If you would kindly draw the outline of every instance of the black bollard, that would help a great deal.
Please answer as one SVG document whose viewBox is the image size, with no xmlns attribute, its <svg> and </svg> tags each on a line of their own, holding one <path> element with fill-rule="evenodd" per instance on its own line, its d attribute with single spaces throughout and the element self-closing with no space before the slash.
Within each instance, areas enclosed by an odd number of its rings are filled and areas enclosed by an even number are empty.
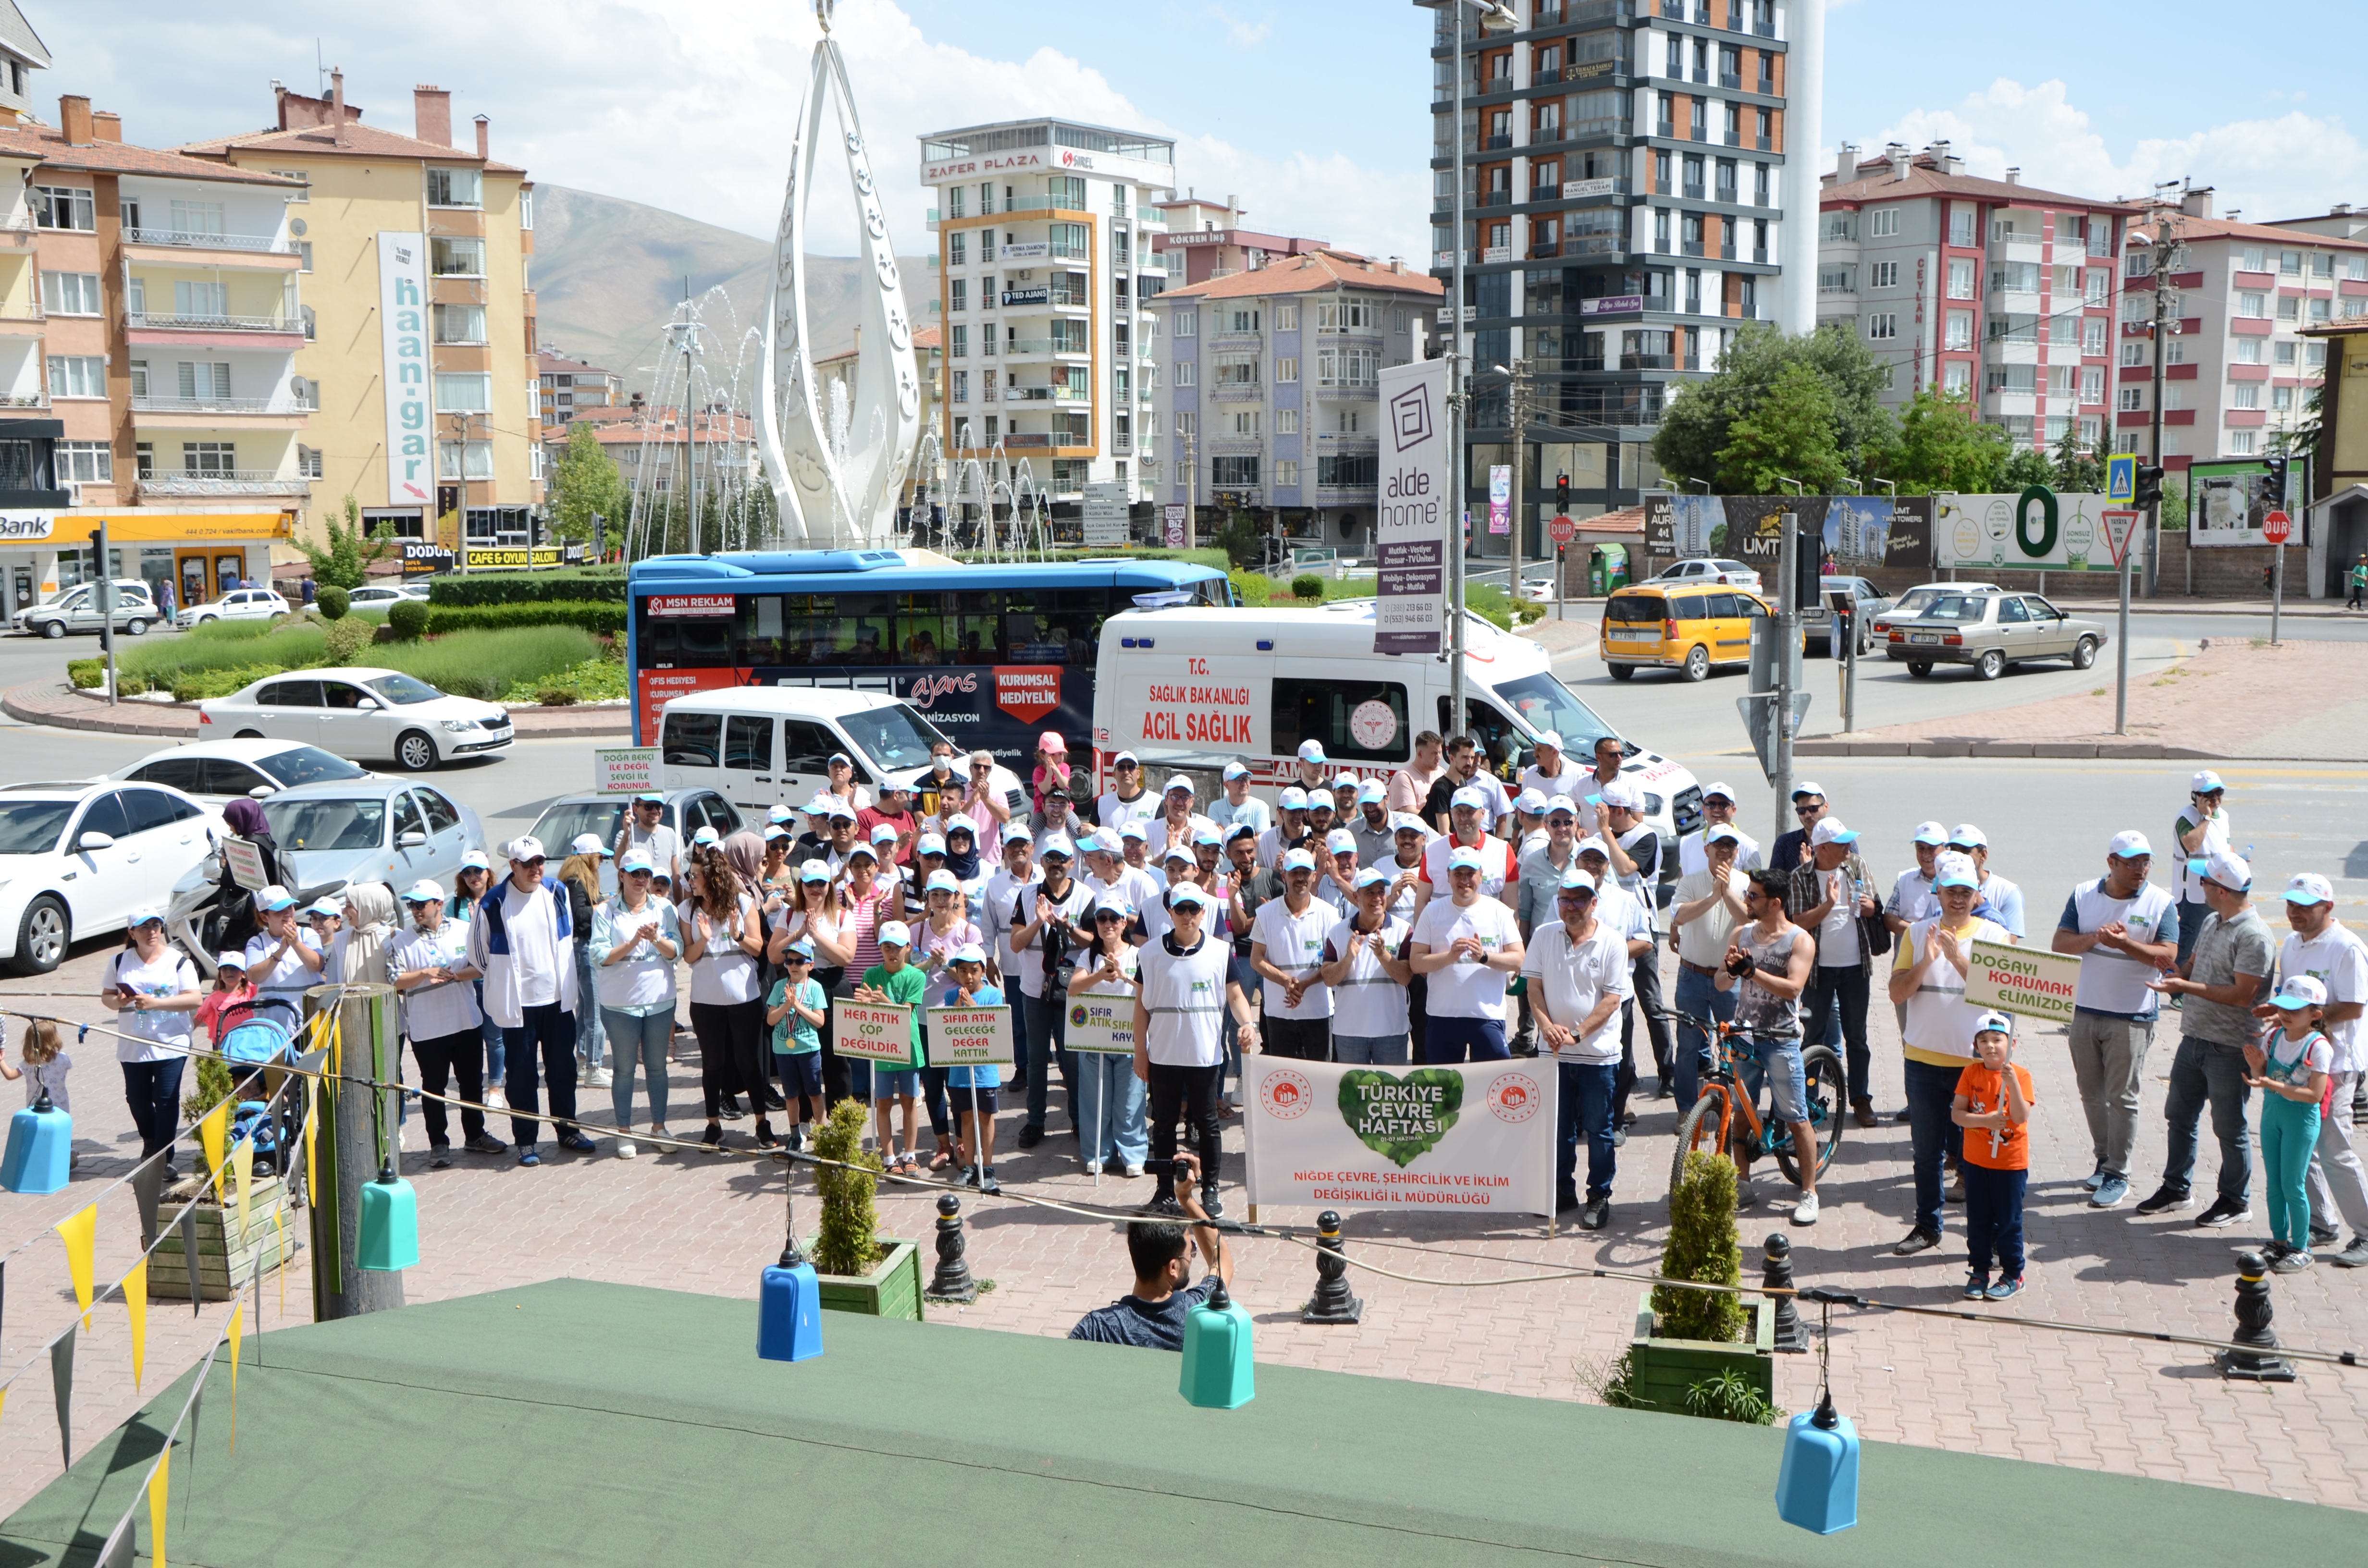
<svg viewBox="0 0 2368 1568">
<path fill-rule="evenodd" d="M 1778 1353 L 1805 1353 L 1809 1347 L 1808 1336 L 1799 1316 L 1795 1298 L 1789 1294 L 1768 1296 L 1774 1308 L 1773 1347 Z M 1763 1287 L 1772 1290 L 1792 1291 L 1795 1287 L 1789 1239 L 1782 1233 L 1769 1234 L 1764 1244 Z"/>
<path fill-rule="evenodd" d="M 927 1300 L 968 1304 L 975 1301 L 980 1291 L 965 1260 L 966 1242 L 958 1198 L 949 1191 L 937 1199 L 936 1246 L 938 1260 L 932 1278 L 924 1294 Z"/>
<path fill-rule="evenodd" d="M 2248 1252 L 2239 1255 L 2235 1313 L 2237 1324 L 2231 1342 L 2250 1347 L 2244 1351 L 2222 1351 L 2216 1358 L 2225 1378 L 2268 1382 L 2292 1382 L 2297 1379 L 2293 1364 L 2274 1353 L 2279 1346 L 2271 1326 L 2273 1314 L 2266 1260 L 2260 1253 Z"/>
<path fill-rule="evenodd" d="M 1303 1323 L 1324 1324 L 1355 1324 L 1361 1321 L 1362 1300 L 1352 1295 L 1346 1281 L 1348 1269 L 1338 1212 L 1326 1210 L 1319 1214 L 1316 1264 L 1318 1278 L 1314 1295 L 1302 1310 Z"/>
</svg>

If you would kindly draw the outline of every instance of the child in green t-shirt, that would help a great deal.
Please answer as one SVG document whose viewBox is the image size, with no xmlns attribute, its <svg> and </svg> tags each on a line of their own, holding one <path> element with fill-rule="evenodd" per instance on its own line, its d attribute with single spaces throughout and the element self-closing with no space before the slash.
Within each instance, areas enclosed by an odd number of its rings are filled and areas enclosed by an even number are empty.
<svg viewBox="0 0 2368 1568">
<path fill-rule="evenodd" d="M 903 921 L 888 921 L 879 926 L 878 938 L 882 962 L 867 970 L 852 996 L 855 1001 L 880 1006 L 902 1006 L 911 1009 L 908 1041 L 915 1060 L 918 1060 L 922 1030 L 921 1009 L 927 994 L 927 976 L 921 969 L 906 961 L 911 943 L 910 930 Z M 915 1128 L 916 1101 L 920 1083 L 917 1068 L 890 1069 L 875 1063 L 872 1073 L 876 1145 L 886 1171 L 918 1171 Z M 891 1101 L 901 1101 L 905 1137 L 902 1153 L 891 1138 Z"/>
<path fill-rule="evenodd" d="M 810 942 L 800 940 L 790 944 L 785 960 L 786 978 L 776 982 L 768 998 L 767 1017 L 785 1096 L 795 1101 L 789 1147 L 802 1150 L 807 1142 L 804 1129 L 820 1116 L 823 1105 L 819 1029 L 827 1022 L 827 996 L 822 985 L 812 978 L 814 950 Z"/>
</svg>

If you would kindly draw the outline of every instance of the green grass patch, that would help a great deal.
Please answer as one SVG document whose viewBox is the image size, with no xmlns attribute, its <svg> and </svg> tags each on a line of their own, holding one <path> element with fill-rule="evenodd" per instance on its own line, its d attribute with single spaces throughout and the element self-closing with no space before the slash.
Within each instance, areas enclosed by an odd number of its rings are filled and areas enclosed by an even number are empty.
<svg viewBox="0 0 2368 1568">
<path fill-rule="evenodd" d="M 427 631 L 434 636 L 455 631 L 547 625 L 567 625 L 614 635 L 625 632 L 626 607 L 622 604 L 594 601 L 539 601 L 449 607 L 432 604 L 428 610 Z"/>
<path fill-rule="evenodd" d="M 601 656 L 552 675 L 514 685 L 503 695 L 502 701 L 514 704 L 537 703 L 549 707 L 624 699 L 628 692 L 625 665 L 618 659 Z"/>
<path fill-rule="evenodd" d="M 521 685 L 532 690 L 601 657 L 601 644 L 590 632 L 571 625 L 459 631 L 427 642 L 367 643 L 350 654 L 350 664 L 400 670 L 450 693 L 498 701 Z M 118 657 L 124 693 L 169 688 L 179 701 L 201 700 L 231 695 L 253 682 L 288 670 L 324 667 L 334 660 L 325 624 L 289 622 L 272 628 L 258 622 L 220 622 L 168 641 L 148 643 Z M 96 688 L 104 682 L 103 660 L 76 660 L 69 664 L 69 677 L 76 687 Z M 593 684 L 578 680 L 579 700 L 596 700 Z M 359 631 L 381 617 L 347 616 Z"/>
<path fill-rule="evenodd" d="M 362 656 L 410 675 L 447 693 L 496 701 L 520 684 L 541 684 L 545 678 L 598 658 L 601 647 L 594 635 L 576 627 L 545 626 L 497 631 L 463 631 L 416 643 L 378 643 Z"/>
<path fill-rule="evenodd" d="M 1229 574 L 1236 597 L 1244 606 L 1280 608 L 1312 608 L 1335 600 L 1371 598 L 1376 594 L 1375 580 L 1371 577 L 1338 579 L 1320 576 L 1321 599 L 1294 598 L 1291 581 L 1277 581 L 1258 574 L 1237 570 Z M 1497 585 L 1472 584 L 1466 585 L 1465 601 L 1468 608 L 1501 630 L 1512 630 L 1511 616 L 1516 607 L 1506 588 Z M 1544 606 L 1522 601 L 1517 608 L 1522 625 L 1543 619 Z"/>
<path fill-rule="evenodd" d="M 285 669 L 317 665 L 326 659 L 326 637 L 322 625 L 290 623 L 269 628 L 260 622 L 220 622 L 173 639 L 144 644 L 128 653 L 119 653 L 119 669 L 127 677 L 137 676 L 158 687 L 175 687 L 183 677 L 233 667 L 266 665 Z"/>
</svg>

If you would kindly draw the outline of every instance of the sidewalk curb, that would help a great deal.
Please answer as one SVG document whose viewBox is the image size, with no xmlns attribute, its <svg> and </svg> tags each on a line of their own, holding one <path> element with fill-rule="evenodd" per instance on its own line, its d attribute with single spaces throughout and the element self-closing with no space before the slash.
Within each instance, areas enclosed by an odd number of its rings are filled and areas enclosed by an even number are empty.
<svg viewBox="0 0 2368 1568">
<path fill-rule="evenodd" d="M 0 710 L 22 723 L 82 732 L 160 736 L 187 742 L 203 738 L 197 725 L 194 708 L 136 702 L 108 707 L 97 699 L 85 699 L 89 711 L 56 710 L 40 704 L 45 699 L 74 694 L 57 682 L 36 682 L 0 693 Z M 529 707 L 511 710 L 516 739 L 596 738 L 631 735 L 632 721 L 629 708 L 591 710 L 601 716 L 544 722 L 543 713 L 575 713 L 577 710 Z M 146 720 L 137 717 L 143 708 L 160 716 Z M 161 722 L 167 714 L 178 722 Z"/>
<path fill-rule="evenodd" d="M 2159 742 L 2120 738 L 2061 741 L 1999 740 L 1978 737 L 1941 737 L 1923 741 L 1850 741 L 1832 738 L 1796 740 L 1793 748 L 1795 756 L 2126 759 L 2130 760 L 2212 759 L 2219 754 Z"/>
<path fill-rule="evenodd" d="M 28 706 L 20 701 L 20 694 L 56 690 L 55 683 L 38 683 L 10 689 L 0 697 L 0 710 L 26 724 L 87 732 L 155 735 L 181 739 L 192 739 L 187 725 L 168 725 L 109 720 L 96 714 L 53 713 Z"/>
</svg>

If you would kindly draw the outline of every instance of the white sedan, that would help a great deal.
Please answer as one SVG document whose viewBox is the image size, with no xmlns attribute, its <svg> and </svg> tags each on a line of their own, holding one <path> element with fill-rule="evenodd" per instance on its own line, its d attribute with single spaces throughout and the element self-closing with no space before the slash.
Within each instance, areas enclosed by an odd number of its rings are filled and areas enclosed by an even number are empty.
<svg viewBox="0 0 2368 1568">
<path fill-rule="evenodd" d="M 20 974 L 43 974 L 56 968 L 74 940 L 123 929 L 129 911 L 145 903 L 163 911 L 177 881 L 215 851 L 216 842 L 230 835 L 222 819 L 186 793 L 159 785 L 100 782 L 25 783 L 0 788 L 0 960 Z"/>
<path fill-rule="evenodd" d="M 176 618 L 176 625 L 187 629 L 219 619 L 268 619 L 292 612 L 287 598 L 268 588 L 243 588 L 231 591 L 211 601 L 183 608 Z"/>
<path fill-rule="evenodd" d="M 413 601 L 426 603 L 428 597 L 428 592 L 423 587 L 373 584 L 349 590 L 348 606 L 354 608 L 387 608 L 399 602 Z"/>
<path fill-rule="evenodd" d="M 310 783 L 362 781 L 375 776 L 343 758 L 309 743 L 264 739 L 229 739 L 190 744 L 154 753 L 109 776 L 118 780 L 156 783 L 175 788 L 217 809 L 237 796 L 265 799 L 284 790 Z"/>
<path fill-rule="evenodd" d="M 271 739 L 303 742 L 345 757 L 390 757 L 404 771 L 427 771 L 450 759 L 506 750 L 515 739 L 509 714 L 500 705 L 446 694 L 409 676 L 392 670 L 360 667 L 302 671 L 267 677 L 232 695 L 200 704 L 200 734 L 207 739 Z"/>
</svg>

